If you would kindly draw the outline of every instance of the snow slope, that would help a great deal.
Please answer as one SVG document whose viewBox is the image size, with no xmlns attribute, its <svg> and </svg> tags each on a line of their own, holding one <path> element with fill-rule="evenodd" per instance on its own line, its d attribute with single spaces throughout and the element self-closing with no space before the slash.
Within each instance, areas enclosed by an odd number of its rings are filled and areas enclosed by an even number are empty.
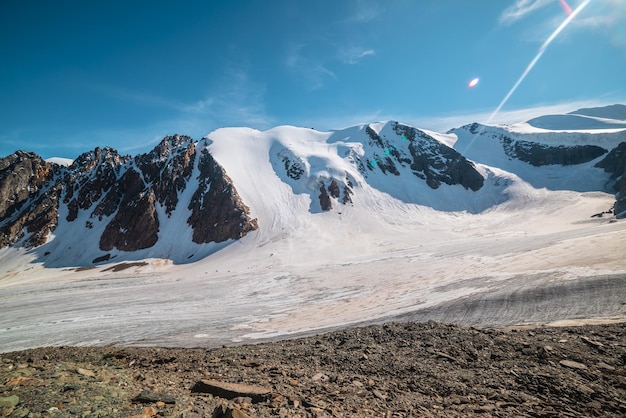
<svg viewBox="0 0 626 418">
<path fill-rule="evenodd" d="M 611 207 L 615 198 L 601 188 L 608 178 L 593 167 L 594 161 L 574 167 L 554 166 L 535 167 L 505 155 L 497 136 L 502 134 L 546 144 L 573 145 L 592 141 L 607 147 L 623 141 L 623 130 L 567 134 L 555 131 L 538 131 L 528 125 L 488 127 L 477 137 L 467 128 L 444 134 L 420 131 L 438 142 L 464 152 L 485 180 L 478 191 L 443 183 L 433 189 L 407 165 L 395 164 L 398 175 L 381 170 L 386 156 L 409 154 L 408 141 L 395 131 L 391 121 L 326 132 L 283 125 L 263 132 L 245 128 L 218 129 L 199 142 L 198 148 L 206 147 L 224 168 L 261 227 L 240 240 L 221 244 L 190 244 L 190 240 L 160 240 L 155 247 L 138 252 L 142 259 L 89 267 L 46 268 L 37 262 L 38 250 L 0 249 L 0 352 L 46 345 L 123 344 L 136 345 L 213 346 L 297 335 L 352 324 L 416 315 L 450 302 L 469 302 L 454 305 L 454 321 L 495 325 L 607 316 L 626 318 L 626 266 L 622 260 L 626 244 L 626 222 L 599 215 Z M 487 294 L 508 295 L 522 287 L 565 286 L 580 290 L 586 281 L 600 277 L 612 277 L 611 298 L 581 292 L 578 306 L 559 307 L 558 312 L 526 316 L 529 309 L 546 306 L 530 298 L 508 310 L 508 316 L 498 315 L 498 306 L 470 303 Z M 97 245 L 60 224 L 50 245 L 80 246 L 83 254 L 70 262 L 90 261 Z M 332 182 L 351 187 L 350 202 L 342 203 L 342 197 L 331 198 L 332 210 L 321 210 L 319 188 Z M 188 214 L 178 207 L 159 237 L 184 235 Z M 368 128 L 382 139 L 383 147 L 373 144 Z"/>
<path fill-rule="evenodd" d="M 547 188 L 551 190 L 606 191 L 610 190 L 610 174 L 595 165 L 605 157 L 605 154 L 584 163 L 566 166 L 558 164 L 535 166 L 507 154 L 503 145 L 503 138 L 512 141 L 519 141 L 529 144 L 536 144 L 548 147 L 572 147 L 593 145 L 608 151 L 613 149 L 626 140 L 626 125 L 621 129 L 605 129 L 596 131 L 580 130 L 557 131 L 535 128 L 529 122 L 505 126 L 484 126 L 476 124 L 452 130 L 457 137 L 454 147 L 469 159 L 493 167 L 497 167 L 509 173 L 513 173 L 536 188 Z"/>
</svg>

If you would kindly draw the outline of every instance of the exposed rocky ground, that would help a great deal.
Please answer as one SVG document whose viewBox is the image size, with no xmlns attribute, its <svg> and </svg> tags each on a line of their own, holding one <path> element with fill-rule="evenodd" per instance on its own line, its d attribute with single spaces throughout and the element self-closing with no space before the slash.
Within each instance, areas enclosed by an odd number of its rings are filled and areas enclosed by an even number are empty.
<svg viewBox="0 0 626 418">
<path fill-rule="evenodd" d="M 428 416 L 610 416 L 626 416 L 626 323 L 575 327 L 501 330 L 466 328 L 430 322 L 426 323 L 392 323 L 344 330 L 307 338 L 254 345 L 213 349 L 179 349 L 108 347 L 45 348 L 0 354 L 0 416 L 23 417 L 67 416 L 100 417 L 154 416 L 177 417 L 213 416 L 218 417 L 316 417 L 339 416 L 388 417 Z"/>
</svg>

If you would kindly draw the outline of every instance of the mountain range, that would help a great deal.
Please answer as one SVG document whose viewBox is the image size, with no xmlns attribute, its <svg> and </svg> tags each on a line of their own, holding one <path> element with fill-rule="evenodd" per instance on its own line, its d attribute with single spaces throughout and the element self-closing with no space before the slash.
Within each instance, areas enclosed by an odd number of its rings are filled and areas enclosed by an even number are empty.
<svg viewBox="0 0 626 418">
<path fill-rule="evenodd" d="M 19 151 L 0 159 L 0 247 L 24 247 L 35 254 L 38 261 L 49 267 L 91 265 L 156 257 L 182 263 L 200 260 L 250 233 L 277 239 L 283 231 L 294 231 L 305 218 L 332 212 L 337 218 L 350 211 L 370 216 L 392 206 L 405 210 L 482 213 L 504 203 L 521 205 L 530 189 L 610 192 L 617 197 L 611 210 L 617 219 L 626 216 L 626 105 L 615 105 L 602 108 L 582 109 L 563 115 L 548 115 L 513 125 L 489 126 L 473 123 L 442 134 L 392 121 L 366 124 L 325 132 L 284 125 L 263 132 L 247 128 L 220 128 L 198 141 L 183 135 L 166 136 L 152 151 L 132 157 L 107 147 L 85 152 L 72 161 L 53 159 L 46 161 L 32 152 Z"/>
</svg>

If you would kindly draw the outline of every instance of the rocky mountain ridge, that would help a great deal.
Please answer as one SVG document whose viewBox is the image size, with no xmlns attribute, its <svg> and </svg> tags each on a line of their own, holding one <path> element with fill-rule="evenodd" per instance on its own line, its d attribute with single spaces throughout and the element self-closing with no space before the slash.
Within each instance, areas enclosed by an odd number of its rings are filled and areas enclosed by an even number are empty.
<svg viewBox="0 0 626 418">
<path fill-rule="evenodd" d="M 240 238 L 257 227 L 256 221 L 249 216 L 249 209 L 241 200 L 231 180 L 206 150 L 199 150 L 196 143 L 189 137 L 176 135 L 164 138 L 151 152 L 133 157 L 122 156 L 112 148 L 96 149 L 81 155 L 68 167 L 47 163 L 35 154 L 19 151 L 1 160 L 0 189 L 4 198 L 0 208 L 3 214 L 0 224 L 0 246 L 19 245 L 30 247 L 41 246 L 50 240 L 59 223 L 76 224 L 76 228 L 84 230 L 90 238 L 99 242 L 99 248 L 105 253 L 93 263 L 111 259 L 111 250 L 130 252 L 151 247 L 159 240 L 160 224 L 171 219 L 175 212 L 180 212 L 193 232 L 191 239 L 196 243 L 220 242 Z"/>
<path fill-rule="evenodd" d="M 369 124 L 326 133 L 292 127 L 264 132 L 263 140 L 253 131 L 225 130 L 222 135 L 240 136 L 241 143 L 266 141 L 268 156 L 258 154 L 221 142 L 220 158 L 229 153 L 249 152 L 254 165 L 268 157 L 272 174 L 295 195 L 310 196 L 310 213 L 341 211 L 341 207 L 365 205 L 359 198 L 365 189 L 373 188 L 407 204 L 431 205 L 436 210 L 467 210 L 475 213 L 506 200 L 506 183 L 520 178 L 535 187 L 616 193 L 615 213 L 619 218 L 626 214 L 626 130 L 600 134 L 585 132 L 558 132 L 522 133 L 503 127 L 488 127 L 476 123 L 450 131 L 457 139 L 393 122 Z M 34 153 L 19 151 L 0 160 L 0 248 L 11 246 L 38 248 L 40 258 L 59 256 L 63 252 L 84 252 L 83 264 L 98 264 L 145 249 L 140 257 L 171 258 L 171 249 L 192 243 L 197 246 L 218 244 L 240 239 L 252 231 L 267 227 L 256 219 L 254 204 L 242 198 L 238 189 L 244 188 L 244 196 L 250 194 L 250 185 L 236 184 L 214 154 L 215 146 L 210 136 L 197 142 L 185 135 L 166 136 L 151 152 L 125 157 L 112 148 L 98 148 L 82 154 L 67 167 L 45 161 Z M 570 184 L 545 183 L 558 177 L 555 167 L 561 170 L 571 167 Z M 491 167 L 513 174 L 503 184 Z M 261 168 L 250 165 L 242 168 L 253 176 Z M 487 195 L 492 203 L 463 203 L 469 199 L 484 200 Z M 200 257 L 191 249 L 183 255 L 190 260 Z M 444 196 L 454 204 L 431 204 Z M 98 244 L 91 252 L 83 248 L 87 242 Z M 575 176 L 587 178 L 581 186 Z M 267 187 L 261 179 L 254 187 Z M 273 198 L 268 188 L 267 200 Z"/>
</svg>

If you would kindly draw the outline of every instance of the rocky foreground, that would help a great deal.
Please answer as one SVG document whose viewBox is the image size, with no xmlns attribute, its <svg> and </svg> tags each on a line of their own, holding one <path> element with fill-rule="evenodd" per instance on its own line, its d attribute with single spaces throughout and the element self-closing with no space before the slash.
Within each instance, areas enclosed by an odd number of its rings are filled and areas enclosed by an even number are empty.
<svg viewBox="0 0 626 418">
<path fill-rule="evenodd" d="M 626 323 L 575 327 L 500 330 L 466 328 L 429 322 L 425 323 L 394 323 L 349 329 L 307 338 L 255 345 L 212 349 L 186 349 L 87 347 L 44 348 L 0 354 L 0 416 L 23 417 L 70 416 L 93 417 L 201 417 L 302 417 L 517 416 L 547 417 L 556 416 L 626 416 Z"/>
</svg>

